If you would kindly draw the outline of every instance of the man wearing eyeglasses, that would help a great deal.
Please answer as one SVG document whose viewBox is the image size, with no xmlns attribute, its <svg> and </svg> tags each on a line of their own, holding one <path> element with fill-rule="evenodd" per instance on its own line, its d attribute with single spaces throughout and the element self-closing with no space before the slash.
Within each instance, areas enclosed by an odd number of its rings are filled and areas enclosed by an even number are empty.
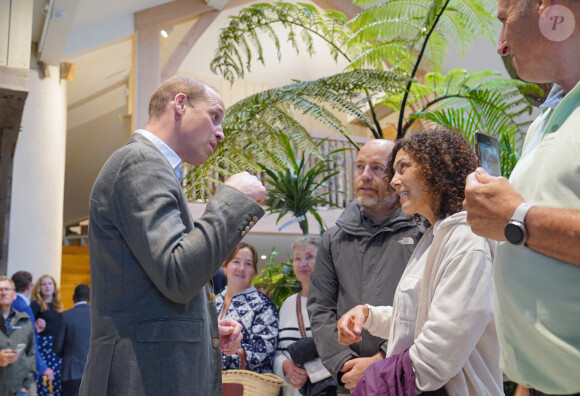
<svg viewBox="0 0 580 396">
<path fill-rule="evenodd" d="M 398 200 L 385 178 L 387 161 L 394 144 L 390 141 L 377 139 L 367 143 L 361 148 L 357 157 L 354 187 L 356 199 L 352 201 L 337 221 L 336 226 L 325 231 L 318 251 L 315 268 L 311 276 L 308 305 L 312 331 L 322 362 L 340 384 L 339 394 L 349 394 L 348 389 L 353 389 L 363 374 L 366 366 L 385 357 L 386 341 L 366 333 L 361 343 L 345 346 L 338 344 L 337 320 L 350 309 L 359 304 L 369 303 L 375 305 L 392 304 L 396 287 L 421 234 L 414 220 L 403 214 L 397 206 Z"/>
<path fill-rule="evenodd" d="M 29 316 L 25 313 L 12 309 L 12 304 L 16 297 L 14 283 L 7 276 L 0 276 L 0 310 L 2 314 L 2 320 L 0 320 L 0 395 L 25 395 L 33 380 L 35 369 L 34 334 L 33 324 Z"/>
</svg>

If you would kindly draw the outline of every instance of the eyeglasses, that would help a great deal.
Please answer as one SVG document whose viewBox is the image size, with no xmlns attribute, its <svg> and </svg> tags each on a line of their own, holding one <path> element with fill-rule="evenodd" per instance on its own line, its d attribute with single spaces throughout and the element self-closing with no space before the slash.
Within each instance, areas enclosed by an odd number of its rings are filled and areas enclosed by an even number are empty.
<svg viewBox="0 0 580 396">
<path fill-rule="evenodd" d="M 14 291 L 14 289 L 12 288 L 0 288 L 0 293 L 8 293 Z"/>
<path fill-rule="evenodd" d="M 375 176 L 381 178 L 385 177 L 386 175 L 386 170 L 383 166 L 370 164 L 369 165 L 357 164 L 356 167 L 356 174 L 359 175 L 363 174 L 368 166 L 370 168 L 370 172 Z"/>
</svg>

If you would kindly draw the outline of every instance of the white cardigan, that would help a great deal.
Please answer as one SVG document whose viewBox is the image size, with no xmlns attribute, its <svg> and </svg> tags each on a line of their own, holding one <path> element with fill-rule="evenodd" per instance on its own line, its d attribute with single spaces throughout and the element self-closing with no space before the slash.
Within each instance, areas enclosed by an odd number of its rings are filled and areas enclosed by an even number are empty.
<svg viewBox="0 0 580 396">
<path fill-rule="evenodd" d="M 438 389 L 444 385 L 449 396 L 503 395 L 502 375 L 499 365 L 499 348 L 493 315 L 492 292 L 492 261 L 495 244 L 472 233 L 463 211 L 438 222 L 425 233 L 414 252 L 397 288 L 393 307 L 370 307 L 370 314 L 363 327 L 372 334 L 389 340 L 387 355 L 398 354 L 410 347 L 410 356 L 416 376 L 415 384 L 417 393 Z"/>
</svg>

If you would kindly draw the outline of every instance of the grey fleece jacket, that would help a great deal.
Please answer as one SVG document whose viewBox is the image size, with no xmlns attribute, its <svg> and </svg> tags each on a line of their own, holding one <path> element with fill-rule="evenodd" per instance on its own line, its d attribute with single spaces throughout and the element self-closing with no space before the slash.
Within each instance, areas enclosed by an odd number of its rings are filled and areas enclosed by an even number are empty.
<svg viewBox="0 0 580 396">
<path fill-rule="evenodd" d="M 381 349 L 386 352 L 386 341 L 363 330 L 363 341 L 349 346 L 343 346 L 338 343 L 337 320 L 351 308 L 360 304 L 383 305 L 392 305 L 395 290 L 411 255 L 423 233 L 417 227 L 414 219 L 404 214 L 400 209 L 396 209 L 387 220 L 380 224 L 374 224 L 364 216 L 360 207 L 354 199 L 337 220 L 336 226 L 330 228 L 324 233 L 317 255 L 315 268 L 311 276 L 308 298 L 308 311 L 310 318 L 312 331 L 318 351 L 323 363 L 333 376 L 340 381 L 339 371 L 347 360 L 359 357 L 369 357 L 378 353 Z M 342 392 L 349 393 L 343 387 Z"/>
<path fill-rule="evenodd" d="M 16 361 L 6 367 L 0 367 L 0 395 L 7 396 L 18 395 L 22 386 L 28 389 L 31 385 L 35 373 L 36 362 L 35 358 L 34 337 L 33 323 L 28 315 L 23 312 L 12 310 L 11 327 L 10 331 L 7 335 L 5 324 L 0 325 L 0 350 L 7 349 L 16 349 L 17 345 L 22 343 L 26 345 Z M 0 320 L 4 322 L 4 319 L 0 313 Z"/>
</svg>

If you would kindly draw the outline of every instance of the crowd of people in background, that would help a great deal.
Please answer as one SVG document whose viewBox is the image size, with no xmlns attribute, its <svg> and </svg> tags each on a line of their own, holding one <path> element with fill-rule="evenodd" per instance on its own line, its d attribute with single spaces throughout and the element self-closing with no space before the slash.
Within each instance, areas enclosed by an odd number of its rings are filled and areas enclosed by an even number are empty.
<svg viewBox="0 0 580 396">
<path fill-rule="evenodd" d="M 83 284 L 76 286 L 73 298 L 74 307 L 64 312 L 59 290 L 55 279 L 49 275 L 44 275 L 33 285 L 31 274 L 25 270 L 14 273 L 11 279 L 4 276 L 0 277 L 0 299 L 4 320 L 0 322 L 1 336 L 0 349 L 0 395 L 21 395 L 76 396 L 88 354 L 88 345 L 90 337 L 90 309 L 88 305 L 90 298 L 90 287 Z M 78 314 L 83 309 L 86 313 Z"/>
</svg>

